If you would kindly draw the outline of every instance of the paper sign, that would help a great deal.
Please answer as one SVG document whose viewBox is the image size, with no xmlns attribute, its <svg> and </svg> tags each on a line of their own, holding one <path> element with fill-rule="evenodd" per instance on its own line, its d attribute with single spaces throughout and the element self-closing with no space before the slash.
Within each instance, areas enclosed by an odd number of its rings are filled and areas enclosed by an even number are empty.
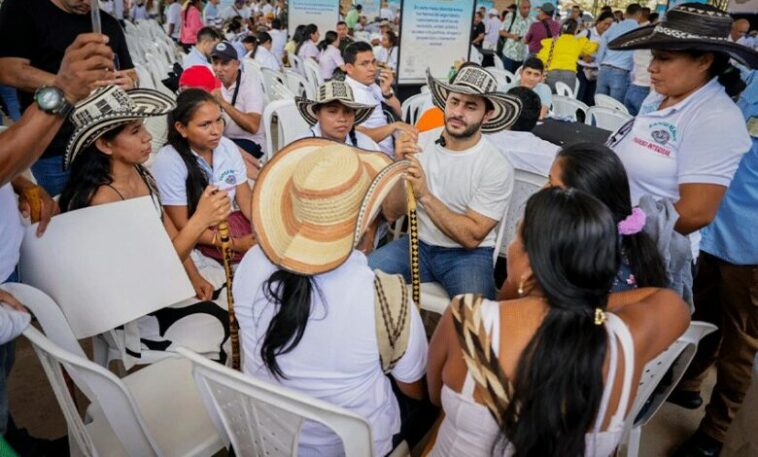
<svg viewBox="0 0 758 457">
<path fill-rule="evenodd" d="M 194 296 L 193 288 L 149 196 L 120 202 L 81 209 L 54 217 L 41 238 L 36 237 L 36 224 L 27 228 L 21 250 L 20 270 L 22 281 L 45 292 L 60 306 L 78 340 L 90 337 L 109 330 L 150 313 Z"/>
<path fill-rule="evenodd" d="M 328 31 L 336 29 L 336 24 L 339 20 L 340 8 L 340 4 L 339 0 L 289 0 L 288 14 L 289 34 L 290 37 L 294 36 L 295 28 L 299 25 L 315 24 L 317 26 L 322 39 Z"/>
</svg>

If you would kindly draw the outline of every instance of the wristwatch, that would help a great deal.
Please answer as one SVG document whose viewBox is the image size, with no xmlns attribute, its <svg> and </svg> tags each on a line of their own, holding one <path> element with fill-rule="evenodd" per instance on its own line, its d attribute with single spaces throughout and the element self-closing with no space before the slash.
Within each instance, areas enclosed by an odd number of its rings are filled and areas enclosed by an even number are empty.
<svg viewBox="0 0 758 457">
<path fill-rule="evenodd" d="M 388 94 L 382 93 L 382 95 L 385 99 L 389 100 L 390 99 L 394 96 L 394 90 L 392 89 L 391 88 Z"/>
<path fill-rule="evenodd" d="M 49 114 L 58 115 L 67 118 L 74 109 L 74 106 L 65 99 L 63 91 L 57 87 L 49 86 L 40 87 L 35 93 L 34 100 L 42 111 Z"/>
</svg>

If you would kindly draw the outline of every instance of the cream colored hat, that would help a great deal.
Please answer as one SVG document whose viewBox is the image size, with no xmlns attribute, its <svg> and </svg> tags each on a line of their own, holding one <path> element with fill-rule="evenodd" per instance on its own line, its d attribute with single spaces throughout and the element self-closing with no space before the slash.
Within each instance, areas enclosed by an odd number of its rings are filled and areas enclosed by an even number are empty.
<svg viewBox="0 0 758 457">
<path fill-rule="evenodd" d="M 253 191 L 252 226 L 261 249 L 271 262 L 285 270 L 305 275 L 315 275 L 333 270 L 346 261 L 370 224 L 379 212 L 383 201 L 408 168 L 409 161 L 394 162 L 383 153 L 367 151 L 321 138 L 307 138 L 292 143 L 276 153 L 261 171 Z"/>
</svg>

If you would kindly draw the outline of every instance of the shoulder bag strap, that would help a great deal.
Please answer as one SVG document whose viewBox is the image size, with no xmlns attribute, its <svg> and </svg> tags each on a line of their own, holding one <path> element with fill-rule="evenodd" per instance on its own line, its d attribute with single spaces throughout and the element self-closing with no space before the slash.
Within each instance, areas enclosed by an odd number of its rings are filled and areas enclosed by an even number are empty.
<svg viewBox="0 0 758 457">
<path fill-rule="evenodd" d="M 235 85 L 235 89 L 232 96 L 231 105 L 235 107 L 241 83 L 241 77 L 242 69 L 238 70 L 238 74 Z"/>
</svg>

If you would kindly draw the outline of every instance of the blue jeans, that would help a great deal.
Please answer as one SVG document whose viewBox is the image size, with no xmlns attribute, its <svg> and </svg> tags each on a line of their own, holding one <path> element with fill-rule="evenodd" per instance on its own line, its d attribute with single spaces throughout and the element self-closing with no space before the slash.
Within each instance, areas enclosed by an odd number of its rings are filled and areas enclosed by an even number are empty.
<svg viewBox="0 0 758 457">
<path fill-rule="evenodd" d="M 0 435 L 4 435 L 7 431 L 9 412 L 9 408 L 7 391 L 8 385 L 8 379 L 15 360 L 15 350 L 14 339 L 4 344 L 0 345 Z M 18 282 L 18 276 L 16 270 L 12 274 L 0 284 L 8 282 Z"/>
<path fill-rule="evenodd" d="M 624 102 L 624 97 L 630 82 L 629 77 L 630 71 L 607 66 L 600 65 L 597 82 L 596 94 L 608 95 L 613 98 L 622 103 Z"/>
<path fill-rule="evenodd" d="M 639 86 L 634 84 L 630 84 L 624 98 L 624 103 L 631 115 L 636 116 L 638 113 L 642 103 L 649 93 L 651 87 L 647 86 Z"/>
<path fill-rule="evenodd" d="M 515 74 L 516 70 L 523 64 L 523 61 L 519 61 L 513 60 L 503 55 L 501 55 L 501 59 L 503 63 L 505 69 L 509 71 L 510 72 Z"/>
<path fill-rule="evenodd" d="M 439 282 L 450 297 L 466 293 L 476 293 L 484 295 L 487 299 L 494 299 L 496 292 L 494 280 L 494 272 L 492 260 L 494 248 L 478 248 L 471 250 L 460 248 L 448 248 L 429 245 L 420 241 L 419 246 L 420 274 L 421 282 Z M 371 269 L 377 269 L 390 274 L 402 274 L 406 281 L 410 283 L 409 238 L 405 236 L 393 241 L 370 254 L 368 260 Z"/>
<path fill-rule="evenodd" d="M 17 88 L 5 85 L 0 85 L 0 97 L 6 108 L 8 116 L 16 123 L 21 118 L 21 111 L 16 89 Z"/>
<path fill-rule="evenodd" d="M 37 162 L 32 165 L 31 169 L 34 177 L 39 185 L 51 196 L 55 196 L 60 194 L 66 186 L 68 180 L 69 174 L 68 170 L 64 170 L 63 166 L 64 156 L 53 156 L 55 157 L 40 158 Z"/>
</svg>

